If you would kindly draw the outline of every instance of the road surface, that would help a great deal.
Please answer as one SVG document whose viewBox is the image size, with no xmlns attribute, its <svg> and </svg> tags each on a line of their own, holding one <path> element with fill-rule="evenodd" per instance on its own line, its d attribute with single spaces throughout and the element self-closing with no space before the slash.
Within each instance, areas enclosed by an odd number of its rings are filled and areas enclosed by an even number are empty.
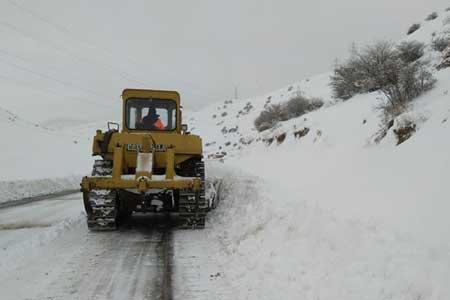
<svg viewBox="0 0 450 300">
<path fill-rule="evenodd" d="M 36 202 L 0 210 L 0 289 L 1 299 L 9 300 L 24 299 L 30 300 L 87 299 L 233 299 L 226 286 L 226 280 L 220 275 L 224 273 L 214 261 L 214 249 L 208 242 L 206 230 L 196 231 L 179 231 L 172 228 L 164 219 L 144 215 L 134 216 L 116 232 L 90 232 L 86 229 L 80 193 Z"/>
</svg>

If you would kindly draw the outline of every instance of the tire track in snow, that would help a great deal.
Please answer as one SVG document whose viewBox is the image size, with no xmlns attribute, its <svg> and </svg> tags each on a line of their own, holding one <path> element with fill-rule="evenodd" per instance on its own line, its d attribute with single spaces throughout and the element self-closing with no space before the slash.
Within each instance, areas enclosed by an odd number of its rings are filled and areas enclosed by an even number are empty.
<svg viewBox="0 0 450 300">
<path fill-rule="evenodd" d="M 162 280 L 160 289 L 161 294 L 159 299 L 164 300 L 172 300 L 172 246 L 173 246 L 172 239 L 172 228 L 167 224 L 163 230 L 161 240 L 157 248 L 159 259 L 161 263 L 160 271 Z M 154 289 L 158 291 L 158 288 Z"/>
<path fill-rule="evenodd" d="M 175 230 L 170 223 L 158 216 L 142 215 L 137 214 L 123 224 L 116 232 L 89 232 L 82 220 L 68 225 L 59 232 L 58 237 L 38 247 L 29 249 L 10 263 L 16 266 L 11 274 L 0 276 L 0 290 L 7 292 L 1 297 L 10 300 L 61 300 L 140 299 L 159 299 L 163 300 L 182 299 L 233 299 L 229 289 L 223 287 L 223 272 L 214 259 L 215 248 L 210 246 L 208 236 L 211 230 Z M 19 220 L 23 224 L 48 221 L 42 217 L 46 215 L 52 220 L 57 217 L 52 215 L 56 209 L 65 208 L 61 214 L 64 218 L 73 216 L 84 217 L 78 214 L 82 208 L 82 200 L 69 195 L 70 202 L 45 201 L 23 206 L 12 207 L 1 211 L 5 224 L 11 224 L 16 215 L 24 216 Z M 19 233 L 33 229 L 12 229 L 5 232 L 15 235 L 24 243 L 33 236 Z M 47 228 L 38 228 L 33 230 L 47 230 Z M 53 230 L 53 223 L 48 230 Z"/>
<path fill-rule="evenodd" d="M 69 257 L 52 272 L 56 275 L 51 281 L 45 280 L 45 286 L 39 288 L 40 292 L 26 299 L 40 300 L 45 299 L 57 300 L 62 299 L 131 299 L 140 300 L 149 299 L 172 300 L 172 261 L 171 257 L 172 247 L 172 229 L 167 223 L 156 224 L 157 219 L 146 216 L 138 216 L 131 219 L 116 232 L 88 232 L 84 225 L 81 229 L 82 237 L 74 240 L 82 245 L 73 255 Z"/>
</svg>

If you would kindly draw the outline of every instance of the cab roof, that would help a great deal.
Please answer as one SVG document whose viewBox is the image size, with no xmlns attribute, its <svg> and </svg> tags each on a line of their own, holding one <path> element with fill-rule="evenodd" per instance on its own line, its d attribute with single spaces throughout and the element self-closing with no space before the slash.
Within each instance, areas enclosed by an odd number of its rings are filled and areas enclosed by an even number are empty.
<svg viewBox="0 0 450 300">
<path fill-rule="evenodd" d="M 125 101 L 131 98 L 137 98 L 148 99 L 150 98 L 166 100 L 172 100 L 176 101 L 178 106 L 180 103 L 180 94 L 176 91 L 159 90 L 139 89 L 125 89 L 122 93 L 122 99 Z"/>
</svg>

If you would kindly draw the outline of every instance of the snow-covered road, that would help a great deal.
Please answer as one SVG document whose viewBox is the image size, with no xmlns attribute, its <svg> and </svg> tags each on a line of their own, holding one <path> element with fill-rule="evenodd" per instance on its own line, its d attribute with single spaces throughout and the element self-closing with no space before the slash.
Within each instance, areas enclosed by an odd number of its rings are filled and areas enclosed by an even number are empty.
<svg viewBox="0 0 450 300">
<path fill-rule="evenodd" d="M 8 300 L 21 299 L 211 299 L 222 299 L 224 289 L 217 288 L 221 283 L 215 261 L 213 249 L 208 246 L 206 237 L 207 231 L 177 231 L 172 229 L 159 219 L 146 216 L 135 216 L 121 227 L 119 231 L 94 233 L 88 231 L 85 225 L 81 197 L 78 193 L 63 197 L 0 210 L 0 270 L 0 298 Z"/>
<path fill-rule="evenodd" d="M 369 299 L 425 299 L 430 300 L 449 299 L 450 255 L 448 247 L 428 245 L 403 233 L 390 230 L 381 223 L 369 223 L 359 220 L 350 220 L 314 205 L 303 198 L 302 193 L 288 189 L 276 182 L 242 172 L 220 163 L 209 163 L 209 173 L 222 180 L 220 191 L 220 205 L 208 215 L 207 224 L 204 230 L 176 230 L 170 227 L 164 219 L 147 215 L 136 215 L 114 232 L 89 232 L 86 227 L 80 194 L 32 203 L 0 210 L 0 299 L 12 300 L 101 299 L 268 299 Z"/>
</svg>

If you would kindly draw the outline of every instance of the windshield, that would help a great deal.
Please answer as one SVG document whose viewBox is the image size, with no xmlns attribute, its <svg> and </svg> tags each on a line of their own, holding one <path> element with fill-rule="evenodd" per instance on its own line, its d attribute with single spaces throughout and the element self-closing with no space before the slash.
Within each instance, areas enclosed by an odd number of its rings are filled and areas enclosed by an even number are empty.
<svg viewBox="0 0 450 300">
<path fill-rule="evenodd" d="M 128 129 L 141 130 L 171 131 L 176 129 L 176 102 L 172 100 L 152 99 L 147 99 L 129 98 L 126 103 L 126 125 Z"/>
</svg>

